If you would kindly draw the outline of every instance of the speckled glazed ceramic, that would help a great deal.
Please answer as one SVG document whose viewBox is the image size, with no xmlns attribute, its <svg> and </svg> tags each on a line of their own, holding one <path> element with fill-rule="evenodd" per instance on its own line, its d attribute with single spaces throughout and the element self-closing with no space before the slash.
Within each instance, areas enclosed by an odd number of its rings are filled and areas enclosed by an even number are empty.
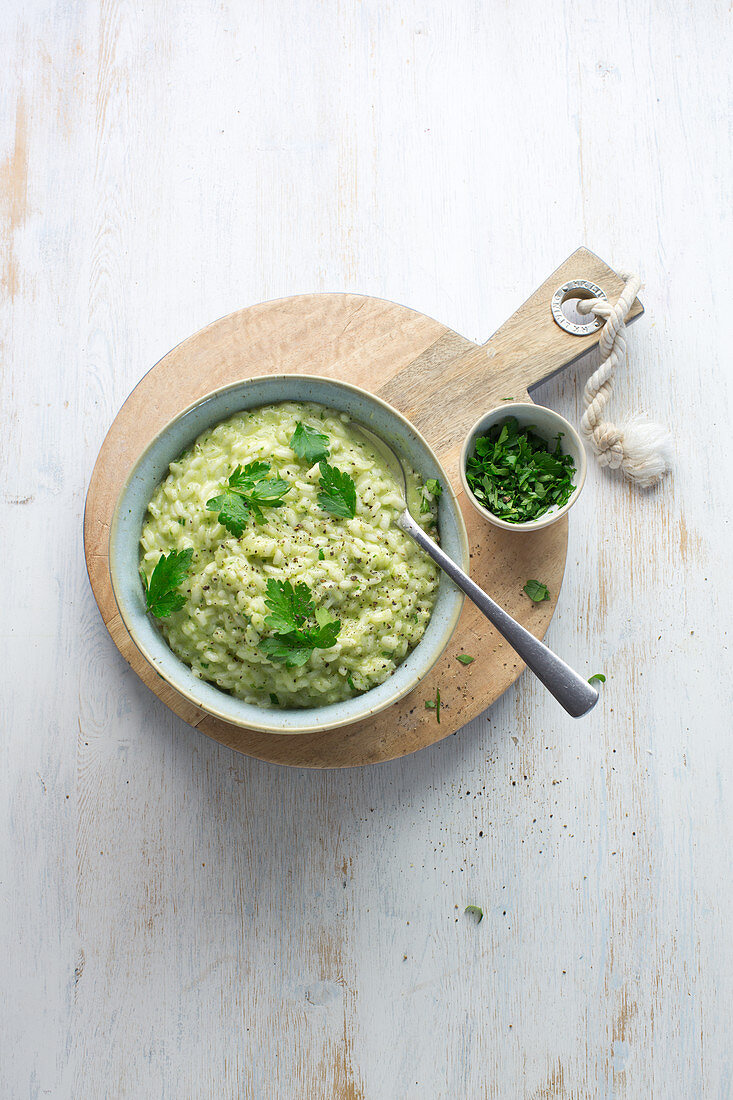
<svg viewBox="0 0 733 1100">
<path fill-rule="evenodd" d="M 241 411 L 285 401 L 316 402 L 347 413 L 390 443 L 423 478 L 438 478 L 445 489 L 439 501 L 440 542 L 450 557 L 468 571 L 469 555 L 466 531 L 458 502 L 447 476 L 427 442 L 403 416 L 383 401 L 355 386 L 314 376 L 287 375 L 255 377 L 215 391 L 182 412 L 155 437 L 136 463 L 119 496 L 110 530 L 109 560 L 113 588 L 120 614 L 135 644 L 156 671 L 181 694 L 203 710 L 232 725 L 275 734 L 302 734 L 348 725 L 383 710 L 410 692 L 434 665 L 446 647 L 457 624 L 463 604 L 463 595 L 443 574 L 432 616 L 421 642 L 384 683 L 350 700 L 317 708 L 268 710 L 246 703 L 199 679 L 176 657 L 145 611 L 144 595 L 139 575 L 139 540 L 147 505 L 170 463 L 204 431 Z"/>
</svg>

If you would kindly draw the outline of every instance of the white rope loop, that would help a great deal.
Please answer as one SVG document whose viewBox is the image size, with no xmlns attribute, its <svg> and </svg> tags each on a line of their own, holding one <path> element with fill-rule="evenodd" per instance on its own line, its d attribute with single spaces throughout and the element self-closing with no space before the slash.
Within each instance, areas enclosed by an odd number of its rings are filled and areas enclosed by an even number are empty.
<svg viewBox="0 0 733 1100">
<path fill-rule="evenodd" d="M 580 425 L 600 465 L 615 469 L 621 468 L 626 477 L 642 487 L 649 488 L 657 484 L 671 466 L 671 437 L 664 427 L 635 417 L 619 427 L 603 419 L 603 413 L 612 393 L 614 373 L 626 360 L 625 320 L 641 287 L 641 281 L 637 275 L 623 275 L 625 286 L 615 304 L 596 298 L 577 301 L 578 312 L 585 314 L 593 313 L 605 321 L 599 340 L 601 363 L 586 384 L 584 395 L 584 413 Z"/>
</svg>

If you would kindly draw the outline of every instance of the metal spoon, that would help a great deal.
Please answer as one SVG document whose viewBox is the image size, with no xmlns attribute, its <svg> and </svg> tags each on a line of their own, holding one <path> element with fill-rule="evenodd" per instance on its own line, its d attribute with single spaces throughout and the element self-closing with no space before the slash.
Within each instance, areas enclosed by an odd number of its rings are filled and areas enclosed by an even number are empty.
<svg viewBox="0 0 733 1100">
<path fill-rule="evenodd" d="M 358 428 L 380 455 L 384 456 L 390 467 L 399 471 L 398 484 L 402 484 L 405 507 L 396 520 L 396 525 L 422 548 L 479 609 L 518 654 L 529 668 L 571 716 L 580 717 L 589 712 L 599 700 L 599 692 L 506 612 L 479 587 L 424 531 L 411 515 L 407 503 L 407 477 L 399 455 L 382 439 L 359 423 Z"/>
</svg>

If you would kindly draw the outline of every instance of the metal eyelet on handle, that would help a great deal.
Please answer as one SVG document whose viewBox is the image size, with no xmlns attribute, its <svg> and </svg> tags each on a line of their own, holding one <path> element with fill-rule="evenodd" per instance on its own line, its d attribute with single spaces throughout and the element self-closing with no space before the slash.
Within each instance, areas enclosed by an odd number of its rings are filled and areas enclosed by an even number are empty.
<svg viewBox="0 0 733 1100">
<path fill-rule="evenodd" d="M 559 287 L 555 292 L 551 301 L 551 309 L 553 317 L 558 326 L 570 334 L 580 336 L 587 336 L 599 330 L 605 324 L 603 319 L 589 313 L 587 324 L 578 324 L 569 320 L 565 315 L 561 307 L 568 298 L 599 298 L 607 301 L 607 295 L 598 285 L 586 280 L 571 280 Z"/>
</svg>

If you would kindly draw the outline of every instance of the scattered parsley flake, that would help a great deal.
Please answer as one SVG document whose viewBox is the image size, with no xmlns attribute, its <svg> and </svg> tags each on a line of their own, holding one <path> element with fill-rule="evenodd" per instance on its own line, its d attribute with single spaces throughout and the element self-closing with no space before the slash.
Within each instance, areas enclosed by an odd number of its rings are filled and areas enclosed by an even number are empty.
<svg viewBox="0 0 733 1100">
<path fill-rule="evenodd" d="M 544 584 L 531 578 L 523 587 L 523 591 L 535 602 L 541 602 L 549 599 L 550 595 L 548 587 Z"/>
<path fill-rule="evenodd" d="M 457 655 L 457 660 L 464 665 L 468 665 L 476 659 L 474 657 L 464 653 L 461 654 Z"/>
<path fill-rule="evenodd" d="M 352 478 L 346 473 L 322 460 L 319 464 L 321 479 L 319 484 L 318 503 L 321 508 L 333 515 L 343 518 L 354 518 L 356 509 L 356 487 Z"/>
<path fill-rule="evenodd" d="M 279 706 L 279 699 L 276 693 L 271 692 L 269 695 L 271 703 L 276 706 Z"/>
<path fill-rule="evenodd" d="M 323 549 L 319 548 L 318 553 L 318 560 L 322 561 L 325 560 L 325 555 Z"/>
<path fill-rule="evenodd" d="M 289 445 L 296 455 L 308 462 L 310 466 L 329 457 L 329 437 L 311 426 L 298 421 Z"/>
<path fill-rule="evenodd" d="M 479 924 L 483 918 L 483 912 L 482 908 L 476 905 L 467 905 L 464 910 L 464 914 L 468 914 L 475 919 L 475 923 Z"/>
<path fill-rule="evenodd" d="M 158 560 L 148 583 L 143 573 L 141 577 L 146 598 L 146 610 L 158 618 L 166 618 L 172 613 L 180 610 L 186 602 L 185 596 L 177 590 L 189 571 L 193 556 L 193 547 L 179 552 L 173 551 L 167 555 L 162 555 Z"/>
<path fill-rule="evenodd" d="M 347 683 L 351 690 L 356 691 L 358 690 L 355 684 L 351 675 L 350 674 L 347 678 Z"/>
<path fill-rule="evenodd" d="M 420 510 L 421 514 L 430 513 L 432 502 L 438 500 L 442 494 L 442 484 L 436 479 L 427 479 L 424 484 L 421 496 L 421 505 Z"/>
<path fill-rule="evenodd" d="M 440 711 L 441 705 L 440 690 L 436 688 L 436 695 L 434 700 L 425 700 L 425 708 L 427 709 L 436 711 L 436 719 L 439 725 L 440 723 Z"/>
<path fill-rule="evenodd" d="M 588 683 L 592 685 L 597 682 L 600 683 L 605 683 L 606 679 L 605 674 L 597 673 L 588 678 Z"/>
</svg>

